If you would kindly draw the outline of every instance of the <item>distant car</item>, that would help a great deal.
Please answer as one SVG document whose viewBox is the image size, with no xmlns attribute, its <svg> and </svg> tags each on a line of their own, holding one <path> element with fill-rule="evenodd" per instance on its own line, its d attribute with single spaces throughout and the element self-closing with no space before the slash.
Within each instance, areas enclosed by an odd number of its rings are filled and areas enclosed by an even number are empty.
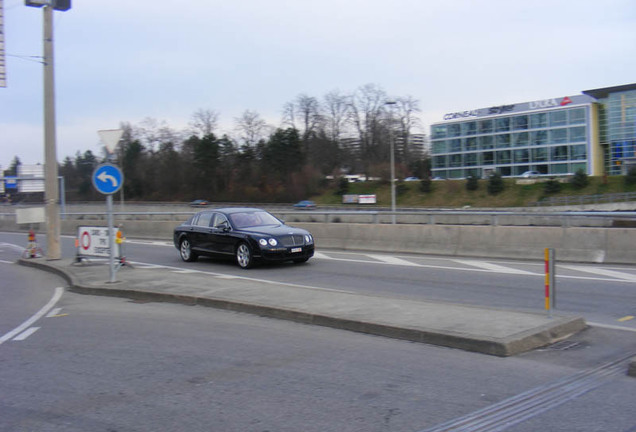
<svg viewBox="0 0 636 432">
<path fill-rule="evenodd" d="M 407 182 L 412 181 L 417 181 L 421 180 L 417 177 L 408 177 L 403 180 Z"/>
<path fill-rule="evenodd" d="M 198 207 L 205 206 L 209 205 L 209 202 L 205 200 L 198 199 L 189 203 L 190 206 L 193 207 Z"/>
<path fill-rule="evenodd" d="M 526 171 L 520 175 L 520 177 L 525 178 L 530 178 L 540 176 L 540 173 L 536 171 Z"/>
<path fill-rule="evenodd" d="M 303 200 L 293 205 L 293 207 L 298 208 L 302 208 L 307 209 L 312 208 L 316 208 L 316 206 L 315 202 L 308 200 Z"/>
<path fill-rule="evenodd" d="M 252 267 L 256 261 L 273 262 L 293 261 L 295 263 L 304 263 L 314 255 L 314 239 L 309 231 L 288 226 L 267 211 L 255 208 L 223 208 L 199 211 L 174 229 L 173 241 L 182 260 L 188 262 L 196 261 L 199 256 L 208 256 L 218 258 L 234 259 L 240 267 L 246 269 Z"/>
<path fill-rule="evenodd" d="M 444 178 L 437 176 L 435 177 L 433 177 L 432 180 L 435 181 L 445 180 Z"/>
</svg>

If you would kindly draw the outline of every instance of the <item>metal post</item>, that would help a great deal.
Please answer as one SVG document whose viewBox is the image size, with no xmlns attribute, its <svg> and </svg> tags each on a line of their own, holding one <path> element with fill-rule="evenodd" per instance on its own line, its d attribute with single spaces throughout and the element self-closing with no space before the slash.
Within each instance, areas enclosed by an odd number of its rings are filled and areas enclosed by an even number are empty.
<svg viewBox="0 0 636 432">
<path fill-rule="evenodd" d="M 554 262 L 555 258 L 555 251 L 551 248 L 545 248 L 545 307 L 549 318 L 552 318 L 552 311 L 555 307 L 555 297 L 556 293 L 555 284 L 555 266 Z"/>
<path fill-rule="evenodd" d="M 550 280 L 550 289 L 551 309 L 556 309 L 557 305 L 556 298 L 556 277 L 555 264 L 556 256 L 555 249 L 549 249 L 549 260 L 550 264 L 549 268 Z"/>
<path fill-rule="evenodd" d="M 396 201 L 395 178 L 395 171 L 394 148 L 393 119 L 393 106 L 397 103 L 394 101 L 388 101 L 384 103 L 389 106 L 389 131 L 390 153 L 390 161 L 391 183 L 391 210 L 392 214 L 391 218 L 392 224 L 396 224 Z"/>
<path fill-rule="evenodd" d="M 57 182 L 58 172 L 56 150 L 55 109 L 54 80 L 54 52 L 53 29 L 53 7 L 44 5 L 43 10 L 44 16 L 43 20 L 44 46 L 44 124 L 45 182 L 45 206 L 47 230 L 47 259 L 56 260 L 61 258 L 60 237 L 60 224 L 58 199 L 59 195 Z"/>
<path fill-rule="evenodd" d="M 113 228 L 113 198 L 111 193 L 107 197 L 107 214 L 109 254 L 109 282 L 116 282 L 115 273 L 115 250 Z"/>
</svg>

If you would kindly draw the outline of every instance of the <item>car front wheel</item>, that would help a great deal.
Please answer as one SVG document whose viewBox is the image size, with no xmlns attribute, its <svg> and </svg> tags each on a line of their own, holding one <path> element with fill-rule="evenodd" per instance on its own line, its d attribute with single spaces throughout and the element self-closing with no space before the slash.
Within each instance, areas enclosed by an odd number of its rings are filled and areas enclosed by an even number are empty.
<svg viewBox="0 0 636 432">
<path fill-rule="evenodd" d="M 193 253 L 191 244 L 187 238 L 181 239 L 179 251 L 181 259 L 186 262 L 191 262 L 196 261 L 197 257 L 196 253 Z"/>
<path fill-rule="evenodd" d="M 249 247 L 246 243 L 240 243 L 236 250 L 236 259 L 237 263 L 241 268 L 246 269 L 250 268 L 252 266 L 253 262 L 251 251 Z"/>
</svg>

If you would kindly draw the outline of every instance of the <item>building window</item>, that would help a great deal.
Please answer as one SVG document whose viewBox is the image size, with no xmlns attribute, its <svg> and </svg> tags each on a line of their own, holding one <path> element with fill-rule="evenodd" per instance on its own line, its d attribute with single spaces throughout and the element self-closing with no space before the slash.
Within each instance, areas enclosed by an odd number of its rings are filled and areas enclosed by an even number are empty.
<svg viewBox="0 0 636 432">
<path fill-rule="evenodd" d="M 476 133 L 476 122 L 466 122 L 461 124 L 462 135 L 475 135 Z"/>
<path fill-rule="evenodd" d="M 447 156 L 434 156 L 433 159 L 433 168 L 446 168 L 447 166 Z"/>
<path fill-rule="evenodd" d="M 524 130 L 528 129 L 528 116 L 526 115 L 522 115 L 520 116 L 515 116 L 513 119 L 513 129 L 516 130 Z"/>
<path fill-rule="evenodd" d="M 506 148 L 510 147 L 510 134 L 502 134 L 500 135 L 496 135 L 495 137 L 496 143 L 496 147 L 499 148 Z"/>
<path fill-rule="evenodd" d="M 459 137 L 461 132 L 459 124 L 450 124 L 448 125 L 447 126 L 447 136 L 450 137 Z"/>
<path fill-rule="evenodd" d="M 478 137 L 478 142 L 480 150 L 481 149 L 490 149 L 494 148 L 493 141 L 493 137 L 491 136 L 485 136 L 481 137 Z"/>
<path fill-rule="evenodd" d="M 434 154 L 445 153 L 447 152 L 446 143 L 446 141 L 442 140 L 440 141 L 434 141 L 432 144 L 432 149 Z"/>
<path fill-rule="evenodd" d="M 573 127 L 569 128 L 569 134 L 570 136 L 569 141 L 572 142 L 585 142 L 586 140 L 586 127 L 584 126 L 580 126 L 578 127 Z"/>
<path fill-rule="evenodd" d="M 494 152 L 484 152 L 482 155 L 482 164 L 485 165 L 493 165 L 494 163 Z"/>
<path fill-rule="evenodd" d="M 547 150 L 544 146 L 543 148 L 533 148 L 532 151 L 532 162 L 543 162 L 547 161 Z"/>
<path fill-rule="evenodd" d="M 578 109 L 573 109 L 569 110 L 568 115 L 569 113 L 569 124 L 581 124 L 585 123 L 585 108 L 576 108 Z"/>
<path fill-rule="evenodd" d="M 560 129 L 554 129 L 550 130 L 550 142 L 551 144 L 555 144 L 566 143 L 568 140 L 568 131 L 565 127 Z"/>
<path fill-rule="evenodd" d="M 493 122 L 490 118 L 489 120 L 483 120 L 478 122 L 478 130 L 480 134 L 492 133 L 493 131 Z"/>
<path fill-rule="evenodd" d="M 507 164 L 511 163 L 511 154 L 510 150 L 503 150 L 505 151 L 500 151 L 496 152 L 497 160 L 497 164 Z"/>
<path fill-rule="evenodd" d="M 465 155 L 465 165 L 468 166 L 473 166 L 477 165 L 477 153 L 469 153 Z"/>
<path fill-rule="evenodd" d="M 571 146 L 570 147 L 570 158 L 573 160 L 581 160 L 586 159 L 587 156 L 586 151 L 586 145 L 573 145 Z"/>
<path fill-rule="evenodd" d="M 563 126 L 567 125 L 567 111 L 565 110 L 559 110 L 555 111 L 550 112 L 550 126 L 552 127 L 559 126 Z"/>
<path fill-rule="evenodd" d="M 454 154 L 449 156 L 449 167 L 461 167 L 463 163 L 462 164 L 462 159 L 463 159 L 461 154 Z"/>
<path fill-rule="evenodd" d="M 528 145 L 529 141 L 529 136 L 528 132 L 522 132 L 520 133 L 516 133 L 512 135 L 513 139 L 513 146 L 517 147 L 526 146 Z"/>
<path fill-rule="evenodd" d="M 534 145 L 543 145 L 547 144 L 547 131 L 532 131 L 531 134 L 531 144 Z"/>
<path fill-rule="evenodd" d="M 499 118 L 495 119 L 495 126 L 496 124 L 495 131 L 498 132 L 506 132 L 510 130 L 510 118 L 508 117 L 502 117 L 504 118 Z"/>
<path fill-rule="evenodd" d="M 539 114 L 534 114 L 530 116 L 530 127 L 533 129 L 539 128 L 543 128 L 548 126 L 547 115 L 546 113 L 537 113 Z"/>
<path fill-rule="evenodd" d="M 568 146 L 554 146 L 556 147 L 551 147 L 551 160 L 554 161 L 560 161 L 567 160 L 568 158 Z"/>
<path fill-rule="evenodd" d="M 569 172 L 568 168 L 568 164 L 564 163 L 565 164 L 554 164 L 550 166 L 550 173 L 553 174 L 566 174 Z"/>
<path fill-rule="evenodd" d="M 453 139 L 448 141 L 449 144 L 448 151 L 452 153 L 458 152 L 462 152 L 461 145 L 461 140 L 459 139 Z"/>
<path fill-rule="evenodd" d="M 464 150 L 466 151 L 470 151 L 477 150 L 477 141 L 475 137 L 469 137 L 471 138 L 466 138 L 464 144 Z"/>
<path fill-rule="evenodd" d="M 432 127 L 432 139 L 446 138 L 446 125 L 435 125 L 433 126 Z"/>
<path fill-rule="evenodd" d="M 525 163 L 529 161 L 529 150 L 527 149 L 519 149 L 514 151 L 514 163 Z"/>
</svg>

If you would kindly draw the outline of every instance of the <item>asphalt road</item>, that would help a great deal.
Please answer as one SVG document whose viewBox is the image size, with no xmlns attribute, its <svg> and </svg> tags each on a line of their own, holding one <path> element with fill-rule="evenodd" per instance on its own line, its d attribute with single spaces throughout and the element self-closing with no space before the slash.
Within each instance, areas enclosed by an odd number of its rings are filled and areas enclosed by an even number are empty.
<svg viewBox="0 0 636 432">
<path fill-rule="evenodd" d="M 0 430 L 93 431 L 409 431 L 440 430 L 437 425 L 460 418 L 471 430 L 636 431 L 636 415 L 633 409 L 636 380 L 605 365 L 636 350 L 633 320 L 617 320 L 634 314 L 634 282 L 613 280 L 635 274 L 633 267 L 592 267 L 592 271 L 562 268 L 563 308 L 588 309 L 604 326 L 594 326 L 563 344 L 511 358 L 501 358 L 210 309 L 169 304 L 135 303 L 128 300 L 86 296 L 66 292 L 51 306 L 51 301 L 64 282 L 54 276 L 12 264 L 25 240 L 14 234 L 0 234 L 1 304 L 0 311 Z M 325 251 L 306 265 L 259 267 L 247 273 L 254 278 L 268 278 L 309 285 L 393 293 L 405 297 L 438 297 L 492 305 L 505 292 L 511 299 L 500 299 L 503 305 L 532 308 L 535 288 L 539 292 L 538 307 L 542 307 L 542 285 L 541 263 L 489 263 L 488 272 L 481 261 L 460 262 L 434 257 L 398 257 L 419 266 L 408 265 L 388 255 L 374 256 Z M 228 264 L 205 260 L 195 263 L 181 263 L 173 246 L 127 243 L 127 256 L 136 263 L 202 268 L 244 276 L 246 272 Z M 51 309 L 17 335 L 14 331 L 49 304 Z M 72 256 L 72 239 L 64 239 L 63 255 Z M 513 417 L 514 410 L 526 413 L 527 418 Z M 501 413 L 511 413 L 514 422 L 501 417 Z M 510 273 L 512 268 L 537 274 Z M 593 306 L 594 298 L 601 303 L 597 311 Z M 608 326 L 624 327 L 628 330 L 614 330 Z M 576 374 L 587 371 L 586 379 Z M 491 425 L 479 430 L 484 421 Z"/>
</svg>

